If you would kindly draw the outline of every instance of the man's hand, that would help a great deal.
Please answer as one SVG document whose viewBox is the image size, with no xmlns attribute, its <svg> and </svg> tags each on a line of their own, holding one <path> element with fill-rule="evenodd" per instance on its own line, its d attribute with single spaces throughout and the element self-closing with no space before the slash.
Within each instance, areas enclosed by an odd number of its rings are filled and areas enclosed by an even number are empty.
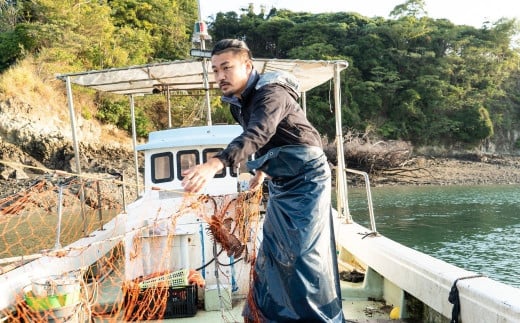
<svg viewBox="0 0 520 323">
<path fill-rule="evenodd" d="M 266 176 L 266 175 L 263 171 L 257 170 L 256 171 L 254 177 L 251 178 L 249 182 L 249 189 L 252 191 L 254 191 L 258 189 L 262 184 Z"/>
<path fill-rule="evenodd" d="M 185 191 L 192 193 L 197 193 L 201 191 L 209 180 L 214 177 L 214 175 L 224 167 L 224 164 L 217 158 L 210 158 L 206 163 L 194 166 L 182 172 L 182 174 L 184 177 L 182 183 Z"/>
</svg>

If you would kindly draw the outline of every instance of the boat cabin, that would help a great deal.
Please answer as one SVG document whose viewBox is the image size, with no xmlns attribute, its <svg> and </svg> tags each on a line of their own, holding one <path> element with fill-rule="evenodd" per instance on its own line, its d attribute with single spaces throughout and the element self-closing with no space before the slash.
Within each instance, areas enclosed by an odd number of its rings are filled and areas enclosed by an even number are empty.
<svg viewBox="0 0 520 323">
<path fill-rule="evenodd" d="M 182 172 L 194 165 L 203 163 L 225 148 L 234 138 L 241 134 L 242 128 L 238 125 L 214 125 L 211 126 L 178 128 L 151 132 L 147 144 L 137 146 L 137 150 L 144 153 L 145 163 L 144 180 L 145 190 L 156 189 L 163 191 L 177 191 L 181 192 L 183 188 L 181 184 L 183 178 Z M 239 174 L 247 174 L 244 165 L 239 169 L 225 168 L 215 175 L 214 179 L 208 184 L 203 193 L 214 195 L 236 193 L 239 189 L 238 184 L 245 184 L 239 182 Z"/>
</svg>

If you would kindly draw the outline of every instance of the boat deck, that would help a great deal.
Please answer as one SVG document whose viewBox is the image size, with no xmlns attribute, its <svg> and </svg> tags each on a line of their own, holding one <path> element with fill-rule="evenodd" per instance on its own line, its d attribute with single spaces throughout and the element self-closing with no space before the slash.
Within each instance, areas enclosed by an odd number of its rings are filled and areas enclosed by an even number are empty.
<svg viewBox="0 0 520 323">
<path fill-rule="evenodd" d="M 391 307 L 377 301 L 353 299 L 344 298 L 342 303 L 344 315 L 347 323 L 350 322 L 405 322 L 400 320 L 391 320 L 389 315 Z M 203 322 L 244 322 L 241 314 L 245 299 L 233 299 L 233 305 L 231 309 L 209 311 L 199 308 L 195 315 L 190 317 L 165 319 L 161 320 L 151 320 L 147 322 L 173 322 L 180 323 Z M 92 322 L 100 323 L 107 322 L 122 321 L 124 319 L 108 315 L 101 317 L 94 317 Z M 341 282 L 344 287 L 352 287 L 353 283 Z"/>
<path fill-rule="evenodd" d="M 343 303 L 343 311 L 347 322 L 405 322 L 400 320 L 390 320 L 388 312 L 381 308 L 382 304 L 374 301 L 344 300 Z M 182 323 L 205 322 L 244 322 L 241 314 L 243 306 L 243 301 L 235 303 L 232 310 L 214 311 L 206 311 L 202 309 L 198 310 L 195 316 L 183 318 L 177 318 L 158 320 L 152 320 L 147 322 L 171 322 Z M 115 317 L 97 317 L 92 321 L 97 323 L 108 322 L 114 322 Z M 122 320 L 116 319 L 119 323 Z"/>
</svg>

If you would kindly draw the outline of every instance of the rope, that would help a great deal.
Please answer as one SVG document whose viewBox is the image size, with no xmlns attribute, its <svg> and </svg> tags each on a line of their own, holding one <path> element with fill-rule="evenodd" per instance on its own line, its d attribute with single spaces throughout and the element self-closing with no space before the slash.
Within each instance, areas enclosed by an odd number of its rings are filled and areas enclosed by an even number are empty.
<svg viewBox="0 0 520 323">
<path fill-rule="evenodd" d="M 365 239 L 367 237 L 371 236 L 376 237 L 378 236 L 378 232 L 374 231 L 373 232 L 369 232 L 362 235 L 364 236 L 360 239 Z"/>
<path fill-rule="evenodd" d="M 459 292 L 457 286 L 457 282 L 460 280 L 470 279 L 475 278 L 484 277 L 484 275 L 482 274 L 476 274 L 478 275 L 473 275 L 459 278 L 455 280 L 451 289 L 448 299 L 451 304 L 453 304 L 452 315 L 452 317 L 450 323 L 459 323 L 459 319 L 461 307 L 460 305 Z"/>
</svg>

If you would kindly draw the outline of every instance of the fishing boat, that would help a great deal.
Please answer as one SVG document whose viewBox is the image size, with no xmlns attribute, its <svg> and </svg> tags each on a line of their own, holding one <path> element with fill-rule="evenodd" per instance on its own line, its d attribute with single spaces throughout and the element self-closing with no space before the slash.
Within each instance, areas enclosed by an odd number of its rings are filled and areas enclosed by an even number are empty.
<svg viewBox="0 0 520 323">
<path fill-rule="evenodd" d="M 123 188 L 122 209 L 111 217 L 99 221 L 97 227 L 64 246 L 57 239 L 54 248 L 28 255 L 12 257 L 8 270 L 5 265 L 0 276 L 0 321 L 50 321 L 57 322 L 170 320 L 180 322 L 218 321 L 241 322 L 241 310 L 248 294 L 252 260 L 262 239 L 263 206 L 268 195 L 247 190 L 249 174 L 245 168 L 225 169 L 218 173 L 200 194 L 186 194 L 181 186 L 182 170 L 211 158 L 243 130 L 237 125 L 215 125 L 211 123 L 210 100 L 206 100 L 208 121 L 206 125 L 180 128 L 171 128 L 151 132 L 146 143 L 137 144 L 134 118 L 132 139 L 135 170 L 135 184 L 116 178 L 94 178 L 95 183 L 113 183 L 112 191 Z M 402 245 L 378 233 L 368 174 L 347 168 L 344 159 L 341 114 L 341 74 L 348 66 L 347 62 L 273 59 L 254 59 L 254 66 L 259 72 L 282 71 L 291 73 L 298 79 L 302 93 L 301 105 L 306 109 L 305 92 L 331 81 L 334 95 L 333 105 L 335 110 L 337 163 L 334 168 L 336 200 L 334 225 L 340 270 L 349 279 L 340 283 L 346 320 L 354 322 L 397 320 L 420 322 L 520 322 L 520 289 L 493 280 L 477 273 L 465 270 Z M 217 89 L 209 70 L 208 53 L 198 49 L 191 60 L 178 61 L 59 75 L 67 91 L 77 174 L 75 178 L 84 184 L 93 178 L 81 173 L 81 144 L 77 131 L 73 88 L 86 88 L 128 97 L 131 114 L 135 117 L 135 97 L 165 93 L 169 105 L 171 96 L 197 94 L 207 97 Z M 355 222 L 348 206 L 348 179 L 356 175 L 364 179 L 370 226 L 366 227 Z M 56 236 L 60 237 L 60 225 L 64 210 L 62 185 L 50 188 L 54 192 L 59 189 L 58 214 Z M 124 201 L 125 189 L 135 190 L 136 199 L 128 204 Z M 75 197 L 84 204 L 87 200 L 82 190 Z M 144 173 L 139 171 L 138 158 L 144 159 Z M 99 208 L 91 205 L 92 216 L 97 218 Z"/>
</svg>

